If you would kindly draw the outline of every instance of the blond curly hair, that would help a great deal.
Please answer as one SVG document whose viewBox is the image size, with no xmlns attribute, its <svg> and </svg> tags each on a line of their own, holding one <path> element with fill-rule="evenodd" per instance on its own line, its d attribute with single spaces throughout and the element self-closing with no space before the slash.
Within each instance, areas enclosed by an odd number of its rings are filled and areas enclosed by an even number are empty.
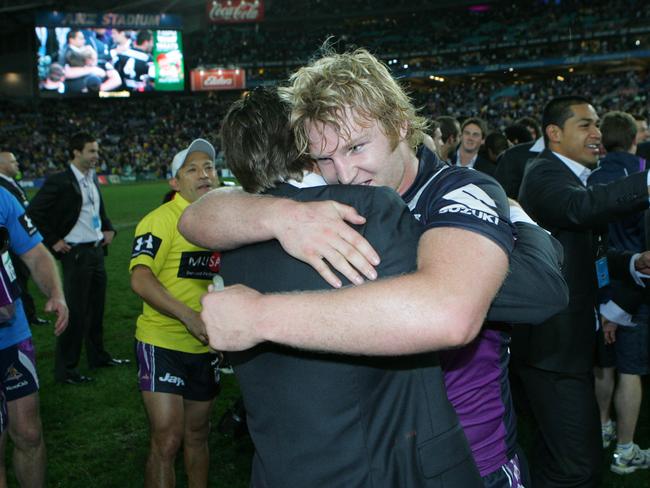
<svg viewBox="0 0 650 488">
<path fill-rule="evenodd" d="M 303 154 L 309 152 L 309 142 L 307 123 L 314 123 L 322 128 L 329 125 L 340 135 L 349 139 L 350 133 L 346 112 L 352 113 L 355 118 L 354 122 L 362 126 L 370 126 L 374 120 L 378 122 L 394 148 L 402 138 L 402 130 L 406 131 L 405 139 L 412 148 L 416 148 L 423 141 L 423 134 L 428 124 L 427 120 L 418 114 L 410 99 L 398 82 L 392 77 L 386 65 L 365 49 L 359 49 L 341 54 L 327 52 L 319 59 L 300 69 L 289 78 L 290 86 L 280 89 L 281 96 L 291 104 L 291 123 L 299 150 Z"/>
</svg>

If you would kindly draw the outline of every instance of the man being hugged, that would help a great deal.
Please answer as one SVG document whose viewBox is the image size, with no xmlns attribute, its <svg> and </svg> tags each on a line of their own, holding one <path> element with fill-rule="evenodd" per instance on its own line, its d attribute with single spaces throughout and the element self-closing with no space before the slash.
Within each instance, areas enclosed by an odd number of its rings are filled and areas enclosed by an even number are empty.
<svg viewBox="0 0 650 488">
<path fill-rule="evenodd" d="M 189 487 L 207 486 L 209 460 L 208 443 L 210 410 L 219 388 L 218 356 L 208 350 L 205 328 L 199 314 L 200 306 L 199 300 L 219 266 L 220 255 L 190 244 L 177 230 L 177 223 L 183 210 L 202 195 L 218 185 L 214 163 L 215 151 L 212 145 L 204 139 L 197 139 L 173 158 L 170 185 L 177 193 L 175 198 L 146 215 L 136 228 L 130 265 L 132 289 L 144 300 L 142 313 L 138 318 L 136 330 L 136 350 L 139 384 L 150 423 L 151 440 L 145 475 L 145 486 L 150 487 L 170 487 L 175 485 L 174 461 L 180 445 L 184 443 L 184 457 Z"/>
</svg>

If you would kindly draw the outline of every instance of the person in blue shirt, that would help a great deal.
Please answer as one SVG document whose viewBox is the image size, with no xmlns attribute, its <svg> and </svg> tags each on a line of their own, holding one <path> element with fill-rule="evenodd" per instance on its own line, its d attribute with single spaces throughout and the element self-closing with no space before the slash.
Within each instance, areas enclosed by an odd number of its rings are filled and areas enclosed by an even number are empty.
<svg viewBox="0 0 650 488">
<path fill-rule="evenodd" d="M 0 441 L 0 485 L 6 486 L 4 463 L 4 456 L 7 432 L 14 443 L 13 466 L 20 486 L 45 487 L 46 456 L 39 410 L 38 381 L 35 365 L 35 355 L 29 326 L 23 308 L 12 262 L 9 256 L 9 250 L 27 265 L 35 282 L 46 296 L 45 312 L 55 312 L 57 316 L 54 328 L 55 335 L 61 334 L 68 324 L 68 311 L 54 259 L 42 243 L 42 238 L 18 201 L 4 188 L 0 188 L 0 235 L 4 237 L 4 247 L 2 251 L 0 298 L 0 376 L 9 419 L 8 430 L 1 433 Z"/>
<path fill-rule="evenodd" d="M 619 280 L 612 280 L 610 290 L 611 297 L 601 297 L 600 311 L 603 318 L 603 333 L 599 335 L 595 373 L 596 396 L 599 406 L 604 449 L 614 440 L 618 440 L 609 469 L 618 474 L 627 474 L 650 466 L 650 449 L 642 449 L 634 443 L 634 435 L 642 399 L 642 386 L 641 375 L 650 374 L 650 361 L 648 349 L 649 319 L 650 312 L 647 295 L 640 286 L 627 286 Z M 615 111 L 604 115 L 601 124 L 602 142 L 608 154 L 599 162 L 599 168 L 590 175 L 588 184 L 606 184 L 644 170 L 646 162 L 636 155 L 639 126 L 631 114 Z M 643 210 L 623 216 L 607 225 L 608 248 L 623 252 L 642 253 L 647 249 L 645 220 Z M 617 422 L 613 422 L 610 415 L 612 398 L 616 412 Z"/>
</svg>

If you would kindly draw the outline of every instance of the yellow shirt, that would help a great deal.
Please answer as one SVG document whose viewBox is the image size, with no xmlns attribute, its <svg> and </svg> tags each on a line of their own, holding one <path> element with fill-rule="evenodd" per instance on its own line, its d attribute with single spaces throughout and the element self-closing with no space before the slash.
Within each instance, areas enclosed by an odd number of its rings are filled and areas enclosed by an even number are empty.
<svg viewBox="0 0 650 488">
<path fill-rule="evenodd" d="M 136 229 L 129 268 L 131 272 L 136 265 L 143 265 L 149 268 L 168 292 L 177 299 L 196 311 L 200 310 L 200 297 L 205 293 L 212 277 L 219 271 L 220 261 L 220 254 L 200 248 L 188 242 L 177 230 L 177 224 L 183 211 L 189 204 L 179 193 L 174 199 L 152 211 L 141 220 Z M 208 348 L 191 335 L 180 321 L 163 314 L 144 302 L 142 314 L 137 318 L 136 337 L 139 341 L 174 350 L 191 353 L 201 353 L 208 352 Z"/>
</svg>

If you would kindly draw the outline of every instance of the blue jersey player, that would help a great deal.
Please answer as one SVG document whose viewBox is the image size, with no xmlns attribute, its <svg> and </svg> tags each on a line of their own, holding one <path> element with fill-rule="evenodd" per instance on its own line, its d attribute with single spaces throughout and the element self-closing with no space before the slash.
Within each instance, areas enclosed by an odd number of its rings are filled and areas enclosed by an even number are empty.
<svg viewBox="0 0 650 488">
<path fill-rule="evenodd" d="M 14 443 L 14 466 L 16 476 L 21 486 L 45 487 L 45 475 L 46 455 L 39 412 L 38 381 L 35 365 L 35 355 L 29 327 L 19 295 L 20 291 L 15 285 L 16 278 L 8 250 L 2 249 L 2 290 L 0 304 L 3 312 L 0 321 L 0 371 L 2 375 L 2 394 L 6 400 L 9 422 L 8 432 Z M 0 228 L 6 229 L 9 249 L 26 263 L 36 283 L 48 298 L 44 310 L 56 313 L 55 334 L 59 335 L 67 327 L 68 311 L 63 294 L 60 279 L 53 258 L 41 242 L 42 238 L 26 215 L 25 210 L 15 197 L 0 187 Z M 6 443 L 6 432 L 2 432 L 0 463 L 4 461 L 4 447 Z"/>
</svg>

